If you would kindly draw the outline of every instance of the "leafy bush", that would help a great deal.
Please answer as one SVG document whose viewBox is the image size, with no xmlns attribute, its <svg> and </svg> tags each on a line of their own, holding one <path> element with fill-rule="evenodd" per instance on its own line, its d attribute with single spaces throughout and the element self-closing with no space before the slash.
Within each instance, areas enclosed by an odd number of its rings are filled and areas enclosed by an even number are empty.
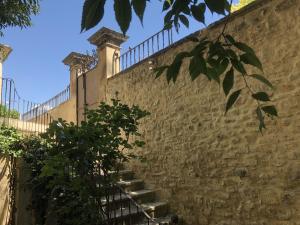
<svg viewBox="0 0 300 225">
<path fill-rule="evenodd" d="M 119 100 L 112 100 L 112 105 L 103 103 L 95 110 L 87 110 L 86 115 L 87 121 L 78 126 L 73 123 L 68 123 L 60 119 L 51 123 L 48 131 L 39 138 L 31 138 L 24 140 L 22 144 L 26 153 L 24 157 L 27 163 L 31 166 L 32 172 L 32 178 L 30 182 L 33 192 L 33 200 L 32 205 L 36 213 L 36 224 L 44 224 L 47 213 L 54 214 L 58 224 L 62 225 L 101 224 L 106 217 L 105 211 L 102 207 L 101 202 L 101 198 L 114 180 L 116 174 L 109 171 L 118 171 L 120 164 L 135 156 L 129 151 L 135 146 L 142 147 L 144 142 L 130 138 L 141 136 L 138 132 L 139 121 L 149 113 L 141 110 L 136 106 L 129 107 L 119 102 Z"/>
<path fill-rule="evenodd" d="M 0 128 L 0 154 L 7 155 L 15 157 L 17 157 L 21 156 L 22 151 L 17 144 L 21 139 L 21 136 L 15 128 L 8 127 L 4 125 L 3 124 Z"/>
<path fill-rule="evenodd" d="M 15 109 L 10 110 L 4 105 L 0 105 L 0 117 L 11 118 L 15 119 L 19 119 L 20 117 L 20 113 L 18 111 L 14 110 Z"/>
</svg>

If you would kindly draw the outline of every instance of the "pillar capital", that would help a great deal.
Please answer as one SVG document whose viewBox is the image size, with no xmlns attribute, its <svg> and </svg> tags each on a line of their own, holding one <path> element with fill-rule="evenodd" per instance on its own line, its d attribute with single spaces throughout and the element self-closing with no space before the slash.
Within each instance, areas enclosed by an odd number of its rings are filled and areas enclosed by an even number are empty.
<svg viewBox="0 0 300 225">
<path fill-rule="evenodd" d="M 90 43 L 97 46 L 97 48 L 102 48 L 108 45 L 113 47 L 114 46 L 120 48 L 120 45 L 125 42 L 128 38 L 128 36 L 123 35 L 123 34 L 110 29 L 105 27 L 102 27 L 101 29 L 91 36 L 88 40 Z"/>
<path fill-rule="evenodd" d="M 63 61 L 64 64 L 70 66 L 70 67 L 80 65 L 91 60 L 91 56 L 86 55 L 79 53 L 75 52 L 71 52 Z"/>
<path fill-rule="evenodd" d="M 2 44 L 0 44 L 0 61 L 3 62 L 7 59 L 8 55 L 12 52 L 12 48 L 6 45 Z"/>
</svg>

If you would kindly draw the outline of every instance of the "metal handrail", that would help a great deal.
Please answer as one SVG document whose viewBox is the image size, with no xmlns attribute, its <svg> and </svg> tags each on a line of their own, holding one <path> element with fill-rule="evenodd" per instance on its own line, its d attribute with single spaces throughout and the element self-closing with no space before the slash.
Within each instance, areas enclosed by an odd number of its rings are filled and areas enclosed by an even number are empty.
<svg viewBox="0 0 300 225">
<path fill-rule="evenodd" d="M 24 134 L 33 133 L 37 134 L 40 133 L 45 132 L 49 125 L 53 119 L 51 115 L 47 113 L 46 109 L 39 107 L 42 105 L 35 102 L 29 101 L 21 97 L 16 88 L 16 85 L 13 79 L 9 78 L 2 78 L 0 86 L 0 122 L 5 125 L 16 128 Z"/>
<path fill-rule="evenodd" d="M 126 69 L 127 69 L 141 61 L 149 57 L 159 51 L 169 46 L 174 43 L 173 38 L 173 27 L 166 29 L 162 30 L 153 35 L 139 44 L 132 48 L 131 48 L 119 56 L 118 55 L 114 55 L 113 62 L 113 75 L 114 75 Z"/>
<path fill-rule="evenodd" d="M 50 99 L 41 104 L 37 104 L 28 111 L 22 115 L 23 118 L 29 120 L 44 113 L 49 111 L 70 99 L 70 85 L 68 85 L 64 90 L 60 92 L 56 95 Z M 34 111 L 36 111 L 36 113 L 32 117 Z"/>
<path fill-rule="evenodd" d="M 126 191 L 119 185 L 115 184 L 114 186 L 119 189 L 121 193 L 125 195 L 127 199 L 129 199 L 130 202 L 137 208 L 139 212 L 141 212 L 147 221 L 148 223 L 146 224 L 150 224 L 150 222 L 152 222 L 156 224 L 158 224 L 160 223 L 154 220 L 156 219 L 154 219 L 139 205 Z"/>
</svg>

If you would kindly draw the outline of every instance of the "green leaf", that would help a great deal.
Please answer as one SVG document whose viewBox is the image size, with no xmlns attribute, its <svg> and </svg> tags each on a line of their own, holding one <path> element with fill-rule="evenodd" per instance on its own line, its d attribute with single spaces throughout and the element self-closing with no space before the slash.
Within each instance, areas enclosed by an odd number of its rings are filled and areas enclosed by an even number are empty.
<svg viewBox="0 0 300 225">
<path fill-rule="evenodd" d="M 165 0 L 163 6 L 163 10 L 161 11 L 165 11 L 168 10 L 171 6 L 173 2 L 173 0 L 172 1 L 170 0 Z"/>
<path fill-rule="evenodd" d="M 247 74 L 246 73 L 246 71 L 243 65 L 239 60 L 231 58 L 231 62 L 234 68 L 243 75 Z"/>
<path fill-rule="evenodd" d="M 199 44 L 196 45 L 191 51 L 191 55 L 197 55 L 201 54 L 202 55 L 204 51 L 207 47 L 207 44 L 210 42 L 205 39 L 202 40 L 200 40 Z"/>
<path fill-rule="evenodd" d="M 220 83 L 220 79 L 217 72 L 215 68 L 207 67 L 207 69 L 206 76 L 207 76 L 209 80 L 215 80 L 219 85 Z"/>
<path fill-rule="evenodd" d="M 269 115 L 278 117 L 278 113 L 275 107 L 276 106 L 271 105 L 269 106 L 263 106 L 262 109 L 265 113 L 269 114 Z"/>
<path fill-rule="evenodd" d="M 226 96 L 228 95 L 230 91 L 233 87 L 234 83 L 234 71 L 232 67 L 226 74 L 224 79 L 223 82 L 223 89 Z"/>
<path fill-rule="evenodd" d="M 195 80 L 201 73 L 205 74 L 207 69 L 206 67 L 206 63 L 203 57 L 201 56 L 196 55 L 190 60 L 189 71 L 190 75 L 192 80 Z"/>
<path fill-rule="evenodd" d="M 167 78 L 168 84 L 172 79 L 174 83 L 175 82 L 178 76 L 182 62 L 183 61 L 174 61 L 169 67 L 167 70 Z"/>
<path fill-rule="evenodd" d="M 260 61 L 256 56 L 255 54 L 248 53 L 244 53 L 244 54 L 240 56 L 241 61 L 242 61 L 246 64 L 248 64 L 258 68 L 261 70 L 263 70 L 263 69 L 262 65 Z"/>
<path fill-rule="evenodd" d="M 147 0 L 132 0 L 132 4 L 135 12 L 136 14 L 139 18 L 142 24 L 143 24 L 143 18 L 146 7 L 146 4 Z"/>
<path fill-rule="evenodd" d="M 104 14 L 104 6 L 106 2 L 106 0 L 85 0 L 83 8 L 81 26 L 81 32 L 85 30 L 89 30 L 90 29 L 97 25 L 102 19 Z"/>
<path fill-rule="evenodd" d="M 249 46 L 244 43 L 240 42 L 235 42 L 234 45 L 235 47 L 246 53 L 253 54 L 255 55 L 255 53 L 253 49 Z"/>
<path fill-rule="evenodd" d="M 174 60 L 171 65 L 167 68 L 167 75 L 166 73 L 168 84 L 172 79 L 175 83 L 178 76 L 182 63 L 183 59 L 190 56 L 191 55 L 187 52 L 182 52 L 178 54 L 177 54 Z"/>
<path fill-rule="evenodd" d="M 216 12 L 216 13 L 225 15 L 226 7 L 227 4 L 225 3 L 228 1 L 224 0 L 205 0 L 205 2 L 207 6 L 210 10 L 212 12 Z"/>
<path fill-rule="evenodd" d="M 225 49 L 225 54 L 231 59 L 237 60 L 238 58 L 237 54 L 231 49 Z"/>
<path fill-rule="evenodd" d="M 164 20 L 164 25 L 166 29 L 166 26 L 170 26 L 170 23 L 172 26 L 172 20 L 171 20 L 173 16 L 173 11 L 172 10 L 170 11 L 165 15 Z"/>
<path fill-rule="evenodd" d="M 264 77 L 264 76 L 257 74 L 253 74 L 249 76 L 253 78 L 254 78 L 260 81 L 268 86 L 273 89 L 274 89 L 274 87 L 271 82 Z"/>
<path fill-rule="evenodd" d="M 189 26 L 189 21 L 186 16 L 182 15 L 179 15 L 179 18 L 182 23 L 188 28 Z"/>
<path fill-rule="evenodd" d="M 222 75 L 227 69 L 229 64 L 229 60 L 226 58 L 225 58 L 221 61 L 222 62 L 218 64 L 217 68 L 217 72 L 218 76 Z"/>
<path fill-rule="evenodd" d="M 263 92 L 258 92 L 254 94 L 253 93 L 252 97 L 257 100 L 262 101 L 270 101 L 270 99 L 267 93 Z"/>
<path fill-rule="evenodd" d="M 259 122 L 259 129 L 261 133 L 262 131 L 263 130 L 261 129 L 266 128 L 264 121 L 264 118 L 261 110 L 260 107 L 257 107 L 256 111 Z"/>
<path fill-rule="evenodd" d="M 130 2 L 129 0 L 114 0 L 114 6 L 115 16 L 118 23 L 124 35 L 126 33 L 128 29 L 132 18 L 132 14 Z"/>
<path fill-rule="evenodd" d="M 191 8 L 192 16 L 198 21 L 203 23 L 204 25 L 205 23 L 205 17 L 206 5 L 203 3 L 198 4 L 200 5 L 192 5 Z"/>
<path fill-rule="evenodd" d="M 156 79 L 161 76 L 164 71 L 169 67 L 167 66 L 160 66 L 162 67 L 158 67 L 154 69 L 154 71 L 156 74 L 155 79 Z"/>
<path fill-rule="evenodd" d="M 226 104 L 226 108 L 225 115 L 228 111 L 234 104 L 238 98 L 241 92 L 241 89 L 238 90 L 232 93 L 228 99 L 227 103 Z"/>
<path fill-rule="evenodd" d="M 230 35 L 226 34 L 228 35 L 225 35 L 225 39 L 231 43 L 232 44 L 236 43 L 235 42 L 234 38 Z"/>
</svg>

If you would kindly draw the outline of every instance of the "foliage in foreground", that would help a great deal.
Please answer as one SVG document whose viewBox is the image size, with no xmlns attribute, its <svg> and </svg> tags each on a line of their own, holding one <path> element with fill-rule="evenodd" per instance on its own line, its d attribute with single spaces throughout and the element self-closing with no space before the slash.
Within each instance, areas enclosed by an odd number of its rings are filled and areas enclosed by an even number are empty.
<svg viewBox="0 0 300 225">
<path fill-rule="evenodd" d="M 19 119 L 20 118 L 20 114 L 17 110 L 11 109 L 10 110 L 6 107 L 8 106 L 2 105 L 0 105 L 0 117 L 7 118 Z"/>
<path fill-rule="evenodd" d="M 3 30 L 7 28 L 8 27 L 16 27 L 25 28 L 29 26 L 31 26 L 31 15 L 35 15 L 38 13 L 39 9 L 39 0 L 4 0 L 0 1 L 0 35 L 3 35 Z"/>
<path fill-rule="evenodd" d="M 25 153 L 24 157 L 26 162 L 30 165 L 32 173 L 32 178 L 30 182 L 33 195 L 32 207 L 35 211 L 36 225 L 41 225 L 45 223 L 47 215 L 55 215 L 58 224 L 63 225 L 102 224 L 107 216 L 101 204 L 101 199 L 104 195 L 105 191 L 114 180 L 115 174 L 109 171 L 118 171 L 118 166 L 123 162 L 135 156 L 129 151 L 135 146 L 141 147 L 145 143 L 137 139 L 133 141 L 131 137 L 139 137 L 138 129 L 139 121 L 149 113 L 141 110 L 136 106 L 130 107 L 121 103 L 117 100 L 112 100 L 113 105 L 102 103 L 97 110 L 88 110 L 86 114 L 88 120 L 79 126 L 62 120 L 54 121 L 46 133 L 39 138 L 29 138 L 19 143 L 23 148 Z"/>
<path fill-rule="evenodd" d="M 0 155 L 11 156 L 16 157 L 20 157 L 22 153 L 22 149 L 16 144 L 21 140 L 21 136 L 15 128 L 8 127 L 4 125 L 3 124 L 0 128 Z"/>
<path fill-rule="evenodd" d="M 227 99 L 225 110 L 226 113 L 234 104 L 242 94 L 249 94 L 257 104 L 255 109 L 260 131 L 266 128 L 265 121 L 265 117 L 277 117 L 278 115 L 276 108 L 271 102 L 270 94 L 263 90 L 255 90 L 249 84 L 249 80 L 254 79 L 268 86 L 272 90 L 273 86 L 265 77 L 263 71 L 263 66 L 252 48 L 246 44 L 236 40 L 226 32 L 228 18 L 225 18 L 224 24 L 221 32 L 216 38 L 212 39 L 205 37 L 200 40 L 192 37 L 192 41 L 196 42 L 193 49 L 189 52 L 179 52 L 174 58 L 173 62 L 168 65 L 164 65 L 156 68 L 156 75 L 157 77 L 164 73 L 168 82 L 173 81 L 175 83 L 184 59 L 190 59 L 189 74 L 193 81 L 201 75 L 204 75 L 209 81 L 215 81 L 222 86 Z M 232 0 L 164 0 L 162 3 L 162 10 L 165 14 L 164 21 L 162 21 L 165 30 L 173 26 L 178 32 L 181 25 L 189 27 L 190 20 L 199 22 L 205 25 L 205 14 L 207 10 L 220 15 L 227 16 L 231 14 Z M 124 35 L 128 30 L 132 20 L 133 11 L 143 23 L 145 11 L 150 0 L 114 0 L 114 5 L 115 17 Z M 105 9 L 106 0 L 85 0 L 84 2 L 81 27 L 82 31 L 88 30 L 97 25 L 102 20 Z M 258 74 L 249 74 L 246 69 L 246 64 L 258 68 Z M 235 88 L 234 85 L 239 78 L 243 79 L 244 87 Z"/>
</svg>

